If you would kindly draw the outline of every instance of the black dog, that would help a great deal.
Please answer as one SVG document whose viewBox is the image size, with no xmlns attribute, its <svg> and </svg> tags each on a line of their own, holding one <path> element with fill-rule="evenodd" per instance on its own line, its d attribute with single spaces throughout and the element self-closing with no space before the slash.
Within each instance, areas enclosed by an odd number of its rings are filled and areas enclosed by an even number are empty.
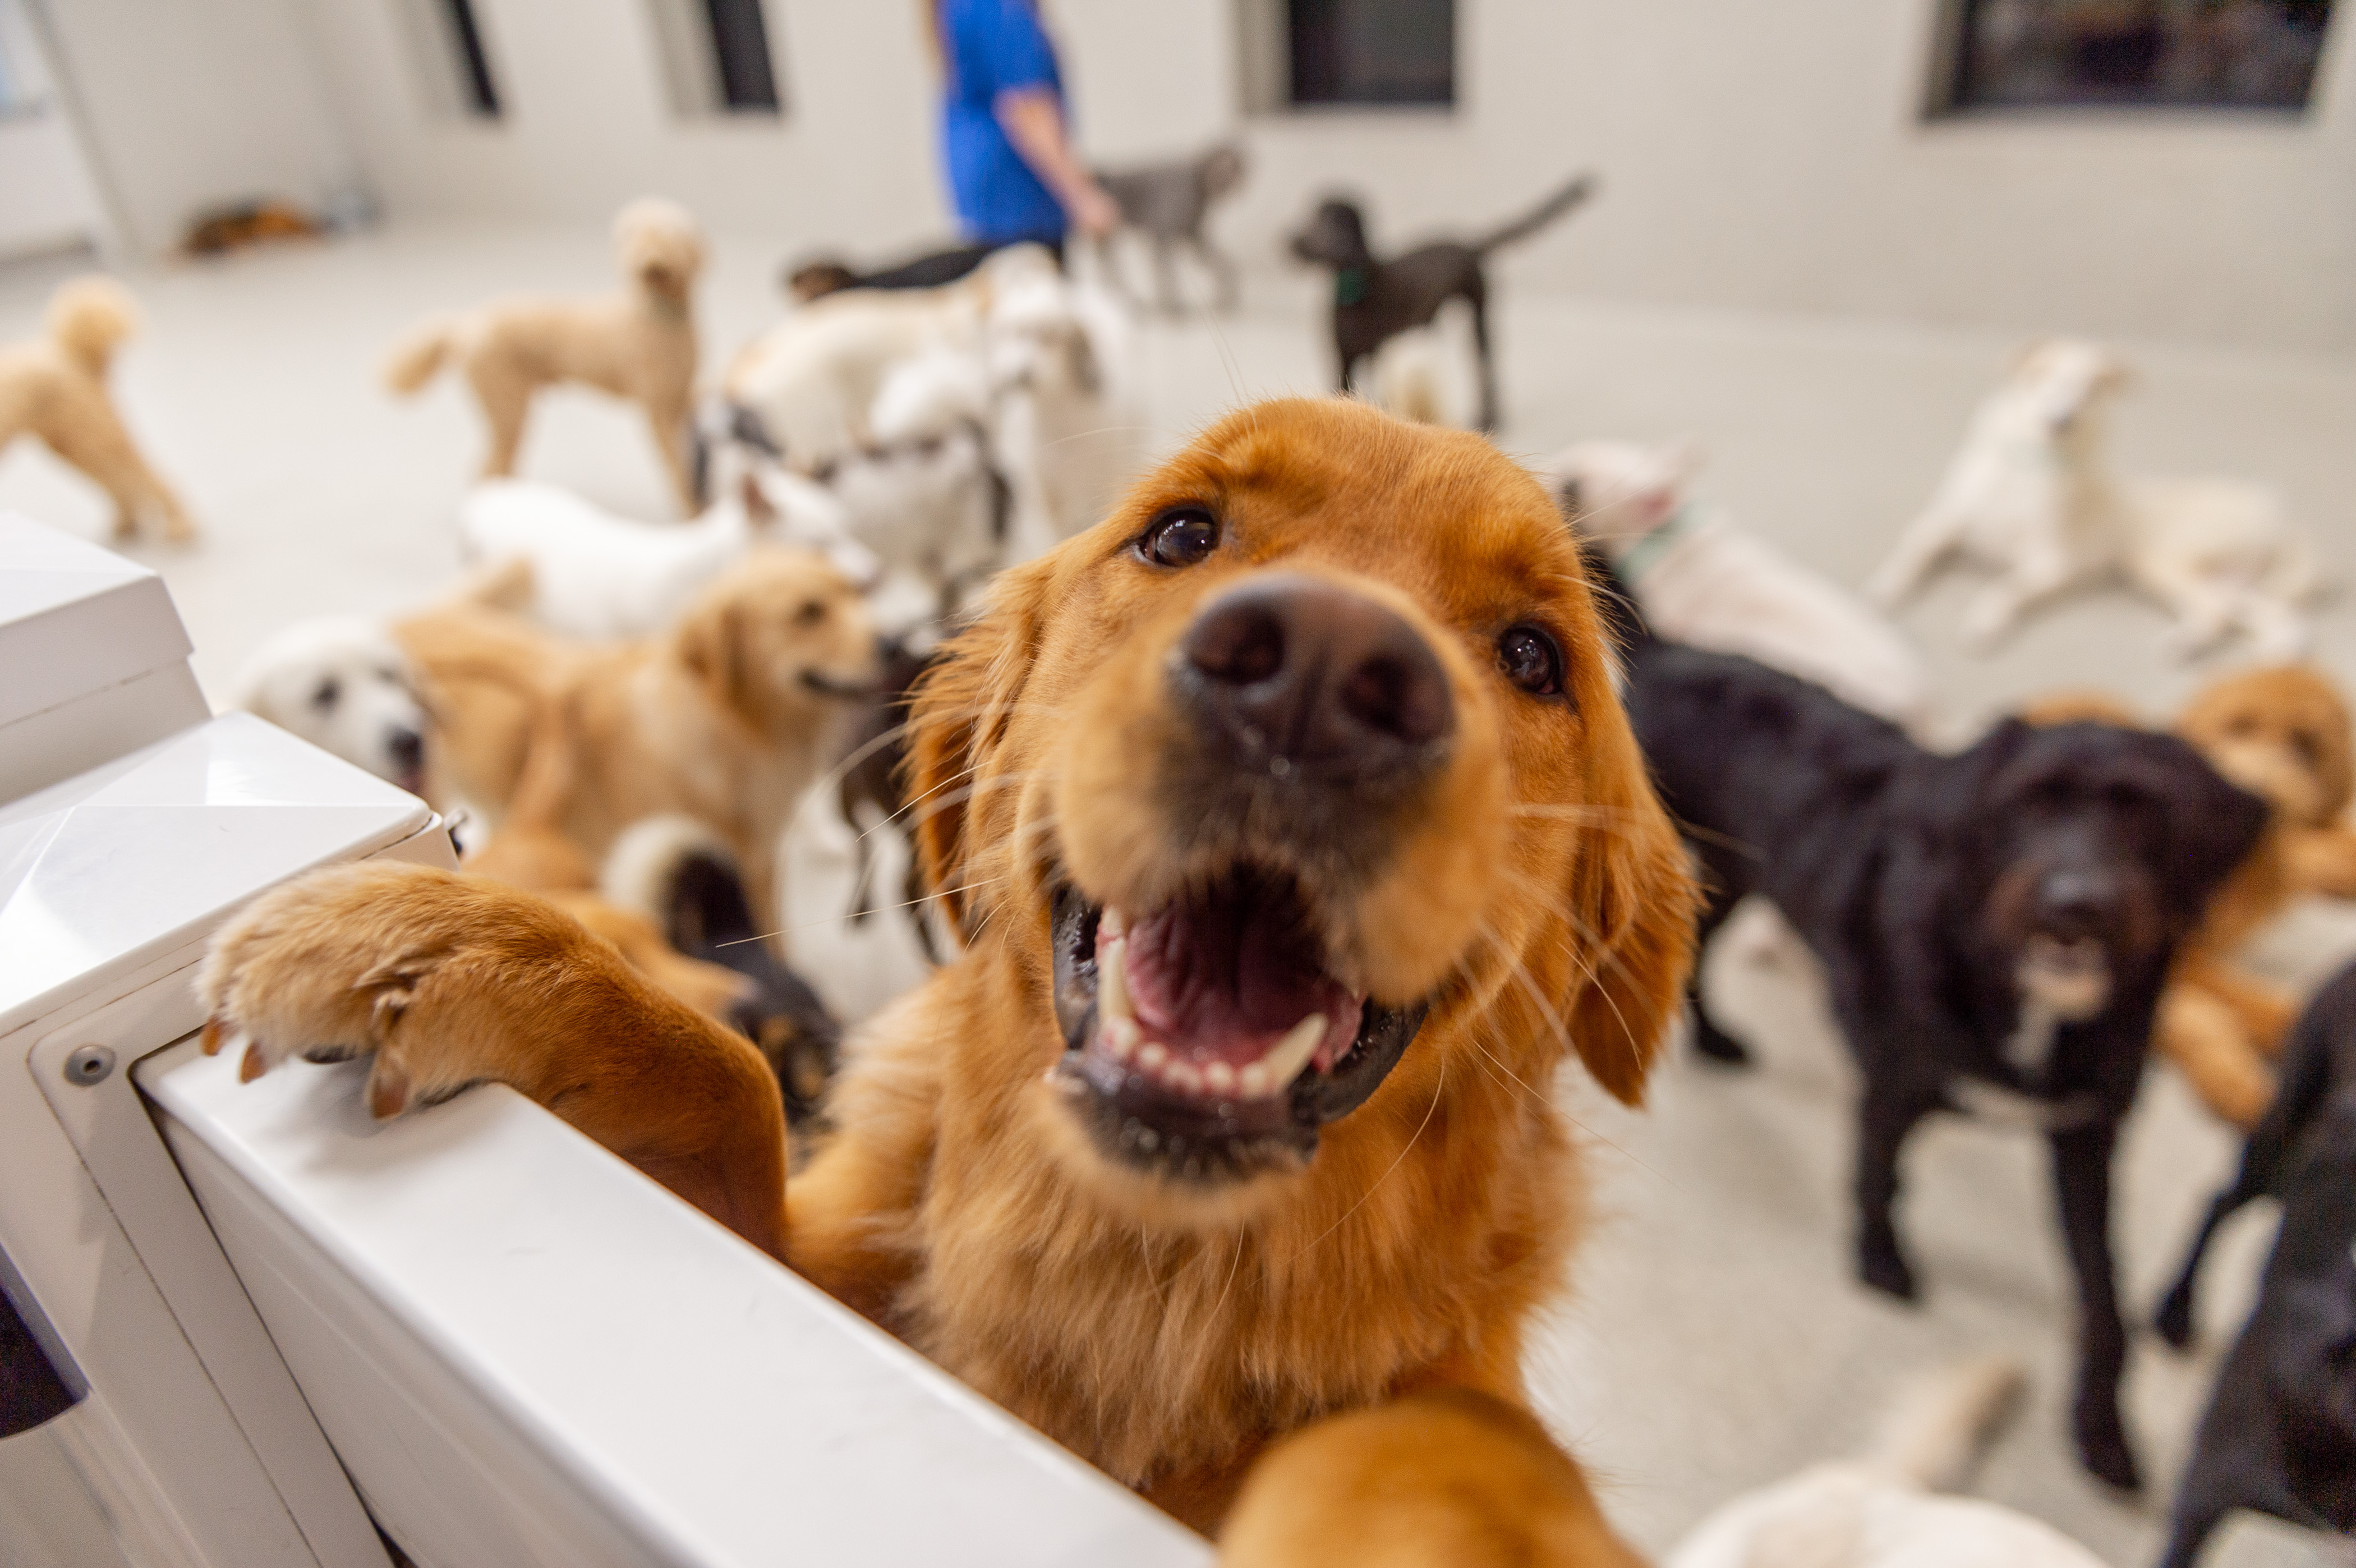
<svg viewBox="0 0 2356 1568">
<path fill-rule="evenodd" d="M 1528 213 L 1472 243 L 1444 242 L 1429 244 L 1387 261 L 1376 259 L 1370 249 L 1361 209 L 1349 199 L 1333 199 L 1323 202 L 1308 227 L 1291 240 L 1291 250 L 1300 259 L 1331 267 L 1335 274 L 1333 318 L 1340 391 L 1353 391 L 1360 363 L 1375 355 L 1392 336 L 1430 324 L 1449 299 L 1462 298 L 1471 306 L 1481 381 L 1481 427 L 1492 431 L 1498 424 L 1497 401 L 1485 314 L 1488 292 L 1483 264 L 1491 252 L 1537 232 L 1585 200 L 1596 188 L 1593 177 L 1581 175 Z"/>
<path fill-rule="evenodd" d="M 1698 933 L 1704 941 L 1744 894 L 1768 895 L 1823 961 L 1836 1015 L 1865 1077 L 1856 1172 L 1858 1271 L 1865 1283 L 1906 1299 L 1916 1290 L 1891 1220 L 1901 1146 L 1913 1126 L 1936 1110 L 1980 1110 L 2030 1122 L 2051 1137 L 2062 1223 L 2082 1306 L 2075 1438 L 2087 1468 L 2117 1487 L 2138 1484 L 2116 1402 L 2126 1348 L 2109 1247 L 2110 1163 L 2117 1129 L 2137 1090 L 2154 1010 L 2175 946 L 2263 830 L 2266 807 L 2221 779 L 2190 747 L 2171 736 L 2082 724 L 2040 730 L 2009 720 L 1959 757 L 1923 752 L 1895 726 L 1847 706 L 1822 689 L 1749 660 L 1655 641 L 1636 625 L 1626 704 L 1665 802 L 1685 825 L 1710 892 Z M 1692 1019 L 1699 1048 L 1725 1061 L 1746 1054 L 1710 1020 L 1696 989 Z"/>
<path fill-rule="evenodd" d="M 654 885 L 631 902 L 648 904 L 659 912 L 667 940 L 681 953 L 736 971 L 753 982 L 747 994 L 731 1008 L 728 1022 L 758 1046 L 778 1079 L 790 1126 L 800 1127 L 816 1113 L 837 1064 L 841 1027 L 809 986 L 778 960 L 753 916 L 741 877 L 732 859 L 715 844 L 687 843 L 677 847 L 653 874 Z"/>
<path fill-rule="evenodd" d="M 2233 1508 L 2248 1508 L 2312 1528 L 2356 1532 L 2356 965 L 2350 966 L 2316 996 L 2286 1043 L 2277 1099 L 2248 1141 L 2237 1179 L 2216 1197 L 2158 1318 L 2162 1334 L 2179 1347 L 2190 1340 L 2193 1283 L 2204 1251 L 2219 1222 L 2253 1197 L 2274 1195 L 2284 1200 L 2279 1238 L 2264 1274 L 2258 1304 L 2221 1371 L 2176 1500 L 2166 1568 L 2190 1568 L 2211 1530 Z"/>
</svg>

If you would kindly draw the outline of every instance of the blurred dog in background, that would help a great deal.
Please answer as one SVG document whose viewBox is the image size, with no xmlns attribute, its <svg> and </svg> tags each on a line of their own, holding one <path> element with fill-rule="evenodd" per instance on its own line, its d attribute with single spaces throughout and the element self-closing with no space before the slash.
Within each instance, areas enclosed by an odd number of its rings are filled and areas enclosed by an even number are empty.
<svg viewBox="0 0 2356 1568">
<path fill-rule="evenodd" d="M 488 428 L 489 445 L 481 471 L 486 478 L 512 476 L 531 402 L 542 388 L 565 383 L 584 384 L 640 405 L 684 516 L 699 510 L 690 458 L 691 401 L 699 359 L 692 290 L 707 259 L 704 240 L 689 212 L 673 203 L 648 199 L 626 205 L 615 220 L 614 240 L 626 286 L 619 294 L 583 298 L 519 296 L 426 322 L 398 344 L 386 363 L 385 381 L 399 395 L 416 393 L 446 365 L 455 364 L 469 381 Z"/>
<path fill-rule="evenodd" d="M 1119 170 L 1098 170 L 1094 177 L 1120 210 L 1120 231 L 1141 235 L 1151 252 L 1159 306 L 1167 314 L 1177 315 L 1183 308 L 1174 263 L 1179 249 L 1189 250 L 1215 280 L 1217 309 L 1233 309 L 1239 290 L 1235 263 L 1208 241 L 1205 225 L 1212 205 L 1239 186 L 1248 167 L 1242 149 L 1225 142 L 1190 158 Z M 1123 287 L 1114 252 L 1115 234 L 1095 242 L 1101 274 L 1114 288 Z"/>
<path fill-rule="evenodd" d="M 139 312 L 130 291 L 109 277 L 92 276 L 70 280 L 57 289 L 48 304 L 43 338 L 0 348 L 0 451 L 20 435 L 33 435 L 102 488 L 114 502 L 113 535 L 118 542 L 132 541 L 145 528 L 174 542 L 192 542 L 198 532 L 174 490 L 149 466 L 124 424 L 108 389 L 107 377 L 116 347 L 136 330 Z"/>
<path fill-rule="evenodd" d="M 241 708 L 421 798 L 436 798 L 428 779 L 428 736 L 432 725 L 418 671 L 404 650 L 380 625 L 355 617 L 329 617 L 294 622 L 266 639 L 247 660 L 237 681 L 232 702 Z"/>
</svg>

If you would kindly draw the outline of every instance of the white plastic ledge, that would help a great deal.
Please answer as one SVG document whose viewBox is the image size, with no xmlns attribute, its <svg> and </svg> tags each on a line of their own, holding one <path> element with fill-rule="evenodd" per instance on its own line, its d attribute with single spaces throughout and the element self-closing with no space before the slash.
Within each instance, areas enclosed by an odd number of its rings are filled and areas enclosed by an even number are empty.
<svg viewBox="0 0 2356 1568">
<path fill-rule="evenodd" d="M 388 1125 L 373 1124 L 361 1102 L 365 1067 L 292 1065 L 241 1086 L 232 1054 L 207 1059 L 187 1040 L 137 1069 L 190 1184 L 327 1435 L 381 1523 L 427 1568 L 573 1564 L 1207 1564 L 1207 1545 L 509 1090 L 488 1086 Z"/>
</svg>

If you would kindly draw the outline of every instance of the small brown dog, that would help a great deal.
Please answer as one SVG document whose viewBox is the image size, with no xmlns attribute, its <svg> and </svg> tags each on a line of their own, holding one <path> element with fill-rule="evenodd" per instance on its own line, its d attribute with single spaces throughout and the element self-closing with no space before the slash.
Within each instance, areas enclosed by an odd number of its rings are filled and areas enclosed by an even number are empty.
<svg viewBox="0 0 2356 1568">
<path fill-rule="evenodd" d="M 2258 929 L 2303 894 L 2356 898 L 2356 833 L 2342 820 L 2356 787 L 2356 751 L 2347 703 L 2328 678 L 2308 666 L 2281 666 L 2224 677 L 2193 695 L 2172 727 L 2228 779 L 2272 803 L 2275 817 L 2257 848 L 2211 899 L 2201 928 L 2184 946 L 2155 1023 L 2155 1048 L 2177 1065 L 2211 1112 L 2245 1131 L 2256 1124 L 2274 1097 L 2274 1062 L 2297 1009 L 2290 997 L 2234 962 L 2233 955 Z M 2086 720 L 2138 727 L 2143 721 L 2123 703 L 2097 693 L 2049 697 L 2025 714 L 2040 725 Z"/>
<path fill-rule="evenodd" d="M 555 637 L 507 608 L 524 567 L 503 570 L 447 604 L 394 624 L 393 634 L 436 693 L 439 781 L 498 825 L 480 870 L 524 887 L 586 886 L 618 834 L 647 817 L 679 812 L 710 826 L 736 858 L 756 918 L 776 918 L 776 848 L 790 813 L 835 748 L 834 732 L 880 676 L 877 644 L 857 590 L 822 557 L 795 550 L 757 550 L 708 587 L 668 636 L 602 647 Z"/>
<path fill-rule="evenodd" d="M 113 536 L 120 542 L 134 538 L 145 525 L 174 542 L 191 542 L 198 532 L 175 493 L 145 462 L 110 397 L 105 378 L 115 349 L 138 325 L 137 306 L 128 290 L 108 277 L 93 276 L 70 280 L 57 289 L 47 308 L 45 338 L 0 349 L 0 450 L 22 435 L 32 435 L 107 491 L 116 506 Z"/>
<path fill-rule="evenodd" d="M 650 199 L 632 202 L 616 216 L 613 237 L 627 286 L 618 295 L 583 298 L 520 297 L 490 303 L 474 311 L 429 320 L 396 347 L 385 368 L 385 381 L 396 394 L 414 394 L 447 363 L 456 362 L 472 386 L 489 429 L 490 443 L 482 471 L 487 478 L 512 475 L 531 399 L 543 387 L 568 382 L 585 384 L 641 405 L 685 515 L 700 510 L 692 484 L 689 424 L 699 354 L 691 291 L 705 262 L 705 242 L 689 212 L 674 203 Z"/>
<path fill-rule="evenodd" d="M 1572 1462 L 1527 1412 L 1519 1354 L 1530 1316 L 1556 1294 L 1580 1221 L 1578 1150 L 1548 1090 L 1569 1057 L 1632 1102 L 1682 997 L 1695 912 L 1687 861 L 1613 693 L 1612 650 L 1576 546 L 1537 482 L 1485 443 L 1341 402 L 1288 401 L 1239 411 L 1141 481 L 1105 522 L 998 579 L 989 610 L 918 692 L 913 784 L 929 877 L 964 940 L 962 956 L 874 1020 L 827 1105 L 837 1130 L 789 1185 L 776 1084 L 752 1049 L 647 984 L 544 903 L 477 879 L 374 863 L 316 873 L 263 897 L 220 933 L 201 979 L 210 1049 L 235 1044 L 251 1076 L 294 1052 L 371 1053 L 370 1106 L 387 1116 L 475 1080 L 508 1082 L 902 1337 L 988 1397 L 1224 1543 L 1229 1563 L 1398 1561 L 1632 1563 Z"/>
</svg>

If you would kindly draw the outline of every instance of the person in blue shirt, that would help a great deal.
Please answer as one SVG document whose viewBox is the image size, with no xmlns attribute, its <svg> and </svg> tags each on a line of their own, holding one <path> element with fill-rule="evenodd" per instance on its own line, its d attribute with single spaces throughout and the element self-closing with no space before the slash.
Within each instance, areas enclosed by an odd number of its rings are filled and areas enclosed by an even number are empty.
<svg viewBox="0 0 2356 1568">
<path fill-rule="evenodd" d="M 1076 229 L 1092 237 L 1108 232 L 1118 220 L 1117 208 L 1072 152 L 1058 60 L 1036 11 L 1036 0 L 928 0 L 943 81 L 940 134 L 943 163 L 958 218 L 969 243 L 984 249 L 1033 241 L 1059 250 L 1066 231 Z"/>
</svg>

